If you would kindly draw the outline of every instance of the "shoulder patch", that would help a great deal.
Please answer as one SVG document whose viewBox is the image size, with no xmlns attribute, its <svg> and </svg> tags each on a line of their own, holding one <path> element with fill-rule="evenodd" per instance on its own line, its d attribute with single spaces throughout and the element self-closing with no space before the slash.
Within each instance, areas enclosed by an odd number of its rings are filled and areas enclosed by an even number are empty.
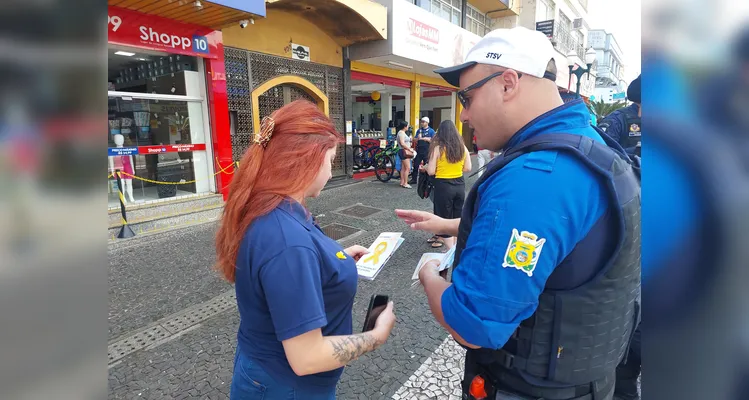
<svg viewBox="0 0 749 400">
<path fill-rule="evenodd" d="M 538 261 L 544 244 L 547 239 L 539 238 L 535 234 L 525 231 L 519 233 L 517 229 L 513 228 L 511 237 L 507 247 L 502 266 L 505 268 L 514 268 L 522 271 L 531 277 Z"/>
<path fill-rule="evenodd" d="M 524 168 L 534 169 L 548 172 L 552 172 L 558 153 L 557 151 L 537 151 L 529 154 L 525 161 L 523 165 Z"/>
</svg>

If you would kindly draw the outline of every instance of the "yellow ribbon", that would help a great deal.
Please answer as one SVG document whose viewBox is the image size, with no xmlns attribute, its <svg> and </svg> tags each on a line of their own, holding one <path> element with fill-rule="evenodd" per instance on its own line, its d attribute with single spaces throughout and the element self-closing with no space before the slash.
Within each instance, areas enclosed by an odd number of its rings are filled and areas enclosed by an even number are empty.
<svg viewBox="0 0 749 400">
<path fill-rule="evenodd" d="M 383 254 L 387 248 L 388 246 L 387 242 L 380 242 L 375 248 L 373 255 L 363 260 L 366 263 L 373 259 L 373 264 L 377 264 L 379 261 L 379 256 Z"/>
</svg>

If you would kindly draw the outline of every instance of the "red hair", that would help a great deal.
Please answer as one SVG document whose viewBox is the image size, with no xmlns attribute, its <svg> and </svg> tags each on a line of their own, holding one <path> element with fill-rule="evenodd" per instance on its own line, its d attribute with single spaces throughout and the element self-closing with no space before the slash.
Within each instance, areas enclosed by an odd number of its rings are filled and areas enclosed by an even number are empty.
<svg viewBox="0 0 749 400">
<path fill-rule="evenodd" d="M 288 197 L 302 193 L 312 184 L 318 173 L 327 151 L 342 142 L 342 137 L 338 134 L 332 121 L 319 110 L 315 104 L 304 100 L 298 100 L 284 106 L 271 114 L 274 124 L 271 137 L 264 148 L 262 144 L 252 144 L 242 158 L 230 186 L 229 194 L 224 208 L 221 224 L 216 237 L 217 259 L 216 269 L 230 282 L 234 283 L 238 250 L 248 228 L 255 219 L 269 213 Z"/>
</svg>

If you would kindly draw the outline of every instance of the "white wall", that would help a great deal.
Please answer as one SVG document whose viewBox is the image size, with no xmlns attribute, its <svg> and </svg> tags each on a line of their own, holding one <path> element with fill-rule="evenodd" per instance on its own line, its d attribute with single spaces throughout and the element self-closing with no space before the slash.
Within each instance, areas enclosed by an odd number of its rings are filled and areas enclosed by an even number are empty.
<svg viewBox="0 0 749 400">
<path fill-rule="evenodd" d="M 426 98 L 422 97 L 420 101 L 420 111 L 430 111 L 435 108 L 451 108 L 451 101 L 450 103 L 451 96 L 441 96 L 439 97 L 430 97 Z"/>
</svg>

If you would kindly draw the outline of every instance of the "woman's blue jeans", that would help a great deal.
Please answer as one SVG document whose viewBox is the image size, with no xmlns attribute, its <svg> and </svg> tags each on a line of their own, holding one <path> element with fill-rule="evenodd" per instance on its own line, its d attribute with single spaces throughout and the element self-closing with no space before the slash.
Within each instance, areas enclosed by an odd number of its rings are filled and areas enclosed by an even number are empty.
<svg viewBox="0 0 749 400">
<path fill-rule="evenodd" d="M 291 387 L 277 382 L 270 377 L 256 362 L 241 353 L 238 348 L 235 358 L 230 397 L 231 400 L 335 400 L 336 396 L 335 387 L 332 387 L 328 393 L 310 393 L 302 392 Z"/>
</svg>

